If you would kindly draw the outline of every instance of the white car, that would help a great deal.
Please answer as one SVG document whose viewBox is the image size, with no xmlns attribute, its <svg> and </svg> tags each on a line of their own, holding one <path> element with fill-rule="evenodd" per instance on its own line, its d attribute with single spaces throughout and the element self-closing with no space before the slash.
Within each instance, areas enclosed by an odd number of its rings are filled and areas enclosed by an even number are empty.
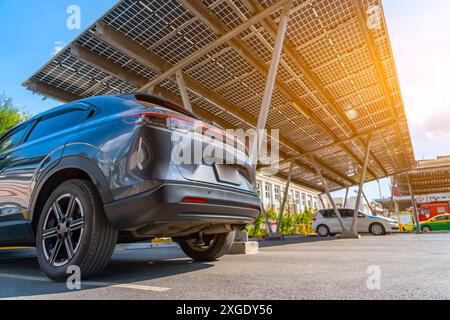
<svg viewBox="0 0 450 320">
<path fill-rule="evenodd" d="M 373 235 L 383 235 L 387 233 L 398 232 L 399 228 L 398 222 L 396 220 L 388 218 L 382 216 L 370 215 L 360 212 L 359 211 L 357 222 L 357 229 L 358 233 L 370 233 Z M 324 237 L 342 232 L 341 227 L 333 209 L 322 209 L 316 213 L 313 219 L 312 227 L 320 236 Z M 351 228 L 354 211 L 354 209 L 338 208 L 339 212 L 347 229 Z"/>
</svg>

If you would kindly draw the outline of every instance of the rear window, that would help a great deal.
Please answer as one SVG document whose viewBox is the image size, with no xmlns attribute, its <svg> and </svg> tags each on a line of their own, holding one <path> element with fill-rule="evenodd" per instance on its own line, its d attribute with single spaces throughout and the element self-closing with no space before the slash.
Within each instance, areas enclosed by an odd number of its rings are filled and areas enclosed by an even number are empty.
<svg viewBox="0 0 450 320">
<path fill-rule="evenodd" d="M 339 213 L 340 213 L 341 217 L 349 218 L 353 218 L 354 212 L 354 210 L 344 209 L 338 209 Z M 336 216 L 333 209 L 328 209 L 326 210 L 321 210 L 320 212 L 324 218 L 336 218 Z"/>
<path fill-rule="evenodd" d="M 354 212 L 354 210 L 349 210 L 345 209 L 347 210 L 339 210 L 340 213 L 342 217 L 353 218 Z"/>
<path fill-rule="evenodd" d="M 332 210 L 324 210 L 320 211 L 321 215 L 325 218 L 331 218 L 335 217 L 334 211 Z"/>
<path fill-rule="evenodd" d="M 85 115 L 86 111 L 82 109 L 68 109 L 66 111 L 52 115 L 47 116 L 43 118 L 37 123 L 28 136 L 27 141 L 28 142 L 42 138 L 58 132 L 75 126 L 79 124 Z"/>
<path fill-rule="evenodd" d="M 3 136 L 0 142 L 0 152 L 3 152 L 17 146 L 21 140 L 28 127 L 28 124 L 24 124 L 12 130 Z"/>
</svg>

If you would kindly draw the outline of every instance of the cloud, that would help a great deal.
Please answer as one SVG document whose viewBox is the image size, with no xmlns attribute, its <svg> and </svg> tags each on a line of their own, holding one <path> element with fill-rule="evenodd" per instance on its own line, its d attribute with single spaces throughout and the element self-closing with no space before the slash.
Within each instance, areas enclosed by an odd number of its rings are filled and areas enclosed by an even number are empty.
<svg viewBox="0 0 450 320">
<path fill-rule="evenodd" d="M 450 106 L 447 108 L 430 116 L 422 125 L 423 129 L 425 132 L 427 137 L 431 139 L 450 139 Z"/>
<path fill-rule="evenodd" d="M 56 55 L 57 54 L 65 47 L 65 43 L 61 41 L 56 41 L 54 42 L 54 46 L 53 50 L 52 55 Z"/>
</svg>

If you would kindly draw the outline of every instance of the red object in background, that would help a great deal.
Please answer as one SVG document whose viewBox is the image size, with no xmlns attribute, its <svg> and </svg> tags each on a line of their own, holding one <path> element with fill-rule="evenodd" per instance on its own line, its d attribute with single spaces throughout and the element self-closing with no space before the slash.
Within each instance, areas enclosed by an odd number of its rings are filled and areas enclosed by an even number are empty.
<svg viewBox="0 0 450 320">
<path fill-rule="evenodd" d="M 399 189 L 398 185 L 394 185 L 393 190 L 393 195 L 396 197 L 400 197 L 401 195 L 400 189 Z"/>
<path fill-rule="evenodd" d="M 435 216 L 447 213 L 450 213 L 450 203 L 448 202 L 435 202 L 431 203 L 426 203 L 420 204 L 419 209 L 419 219 L 421 222 L 432 218 Z"/>
</svg>

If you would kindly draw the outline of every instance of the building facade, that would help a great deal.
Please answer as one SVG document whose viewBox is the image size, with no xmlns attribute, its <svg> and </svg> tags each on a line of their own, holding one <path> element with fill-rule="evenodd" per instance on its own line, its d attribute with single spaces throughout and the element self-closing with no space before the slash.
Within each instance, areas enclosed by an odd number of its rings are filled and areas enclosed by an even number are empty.
<svg viewBox="0 0 450 320">
<path fill-rule="evenodd" d="M 320 199 L 320 193 L 316 190 L 304 187 L 292 182 L 291 182 L 286 206 L 294 213 L 302 213 L 306 208 L 315 209 L 322 209 L 324 204 L 328 208 L 329 206 L 327 197 L 322 197 L 323 205 Z M 266 210 L 270 208 L 279 209 L 283 200 L 286 185 L 286 181 L 280 178 L 259 173 L 256 177 L 256 187 L 263 205 Z"/>
</svg>

